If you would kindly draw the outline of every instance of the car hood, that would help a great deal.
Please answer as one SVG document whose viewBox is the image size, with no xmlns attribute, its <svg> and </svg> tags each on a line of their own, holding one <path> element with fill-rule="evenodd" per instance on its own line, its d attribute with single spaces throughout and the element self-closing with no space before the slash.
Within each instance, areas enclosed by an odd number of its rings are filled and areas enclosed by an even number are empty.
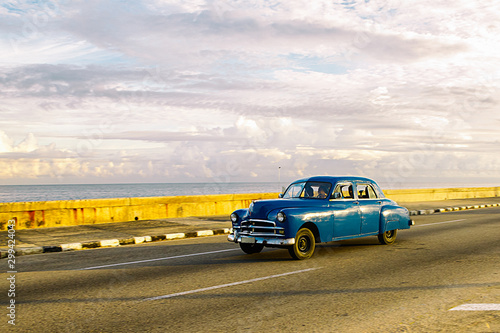
<svg viewBox="0 0 500 333">
<path fill-rule="evenodd" d="M 254 201 L 250 207 L 249 212 L 249 218 L 266 219 L 268 214 L 272 211 L 277 209 L 292 208 L 314 206 L 319 206 L 323 203 L 323 200 L 309 199 L 295 198 L 290 199 L 284 199 L 262 200 Z"/>
</svg>

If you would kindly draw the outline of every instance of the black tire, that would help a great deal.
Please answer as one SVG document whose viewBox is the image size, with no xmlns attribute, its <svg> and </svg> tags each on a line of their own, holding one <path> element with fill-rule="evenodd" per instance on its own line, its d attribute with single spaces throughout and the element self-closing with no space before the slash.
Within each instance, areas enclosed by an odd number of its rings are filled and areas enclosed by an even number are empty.
<svg viewBox="0 0 500 333">
<path fill-rule="evenodd" d="M 297 233 L 295 237 L 295 244 L 288 248 L 289 254 L 295 259 L 302 260 L 310 258 L 314 254 L 315 248 L 315 239 L 314 235 L 310 229 L 306 228 L 301 228 Z"/>
<path fill-rule="evenodd" d="M 390 230 L 378 235 L 379 242 L 384 245 L 389 245 L 393 244 L 396 240 L 397 234 L 397 230 Z"/>
<path fill-rule="evenodd" d="M 254 244 L 246 243 L 239 243 L 240 247 L 242 250 L 244 252 L 248 254 L 253 254 L 258 253 L 262 251 L 264 247 L 264 245 L 262 244 L 252 243 Z"/>
</svg>

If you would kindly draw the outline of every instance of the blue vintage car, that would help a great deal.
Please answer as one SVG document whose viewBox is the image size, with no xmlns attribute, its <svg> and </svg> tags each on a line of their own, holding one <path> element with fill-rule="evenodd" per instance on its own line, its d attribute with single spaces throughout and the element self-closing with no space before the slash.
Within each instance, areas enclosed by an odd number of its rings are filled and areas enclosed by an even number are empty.
<svg viewBox="0 0 500 333">
<path fill-rule="evenodd" d="M 316 176 L 298 180 L 291 183 L 284 193 L 280 194 L 278 199 L 270 200 L 260 200 L 252 202 L 249 208 L 236 210 L 231 215 L 232 231 L 228 237 L 229 241 L 238 243 L 245 253 L 251 254 L 260 252 L 265 246 L 287 248 L 291 256 L 296 259 L 307 259 L 313 255 L 316 243 L 343 240 L 369 236 L 377 236 L 381 244 L 394 244 L 398 229 L 409 229 L 413 223 L 406 208 L 397 205 L 394 201 L 387 199 L 375 181 L 362 177 L 346 177 Z"/>
</svg>

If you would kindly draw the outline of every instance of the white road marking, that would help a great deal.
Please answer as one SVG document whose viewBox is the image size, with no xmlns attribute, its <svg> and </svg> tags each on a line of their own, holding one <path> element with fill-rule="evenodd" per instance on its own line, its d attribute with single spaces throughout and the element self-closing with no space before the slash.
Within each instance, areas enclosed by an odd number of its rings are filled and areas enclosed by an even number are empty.
<svg viewBox="0 0 500 333">
<path fill-rule="evenodd" d="M 127 262 L 112 264 L 97 266 L 89 267 L 78 269 L 79 270 L 87 270 L 103 268 L 110 267 L 126 265 L 134 264 L 139 263 L 152 262 L 157 261 L 174 259 L 188 257 L 203 255 L 217 253 L 233 251 L 240 250 L 239 248 L 234 248 L 236 249 L 230 249 L 213 251 L 198 253 L 188 254 L 169 257 L 158 258 L 152 259 L 142 260 Z"/>
<path fill-rule="evenodd" d="M 485 303 L 483 304 L 464 304 L 451 309 L 448 311 L 500 311 L 500 304 L 489 303 Z"/>
<path fill-rule="evenodd" d="M 413 226 L 414 229 L 414 227 L 429 226 L 443 224 L 447 223 L 451 223 L 458 222 L 466 220 L 467 219 L 459 219 L 457 220 L 447 221 L 434 223 L 418 225 Z"/>
<path fill-rule="evenodd" d="M 144 299 L 144 301 L 149 301 L 170 298 L 190 294 L 207 291 L 228 287 L 233 286 L 265 280 L 275 278 L 296 274 L 302 273 L 314 270 L 320 269 L 321 267 L 316 268 L 312 268 L 279 274 L 258 278 L 225 284 L 209 287 L 203 288 L 187 291 L 176 293 L 160 296 L 153 297 Z"/>
</svg>

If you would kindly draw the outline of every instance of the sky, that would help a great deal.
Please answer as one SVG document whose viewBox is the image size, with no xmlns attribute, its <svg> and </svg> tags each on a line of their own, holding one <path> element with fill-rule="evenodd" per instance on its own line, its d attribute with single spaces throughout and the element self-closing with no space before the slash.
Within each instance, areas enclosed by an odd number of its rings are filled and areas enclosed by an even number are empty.
<svg viewBox="0 0 500 333">
<path fill-rule="evenodd" d="M 249 182 L 288 181 L 313 175 L 358 175 L 373 178 L 385 188 L 500 186 L 500 1 L 378 1 L 220 0 L 164 0 L 138 1 L 58 0 L 36 1 L 3 1 L 0 7 L 0 184 L 46 184 L 184 182 Z"/>
</svg>

